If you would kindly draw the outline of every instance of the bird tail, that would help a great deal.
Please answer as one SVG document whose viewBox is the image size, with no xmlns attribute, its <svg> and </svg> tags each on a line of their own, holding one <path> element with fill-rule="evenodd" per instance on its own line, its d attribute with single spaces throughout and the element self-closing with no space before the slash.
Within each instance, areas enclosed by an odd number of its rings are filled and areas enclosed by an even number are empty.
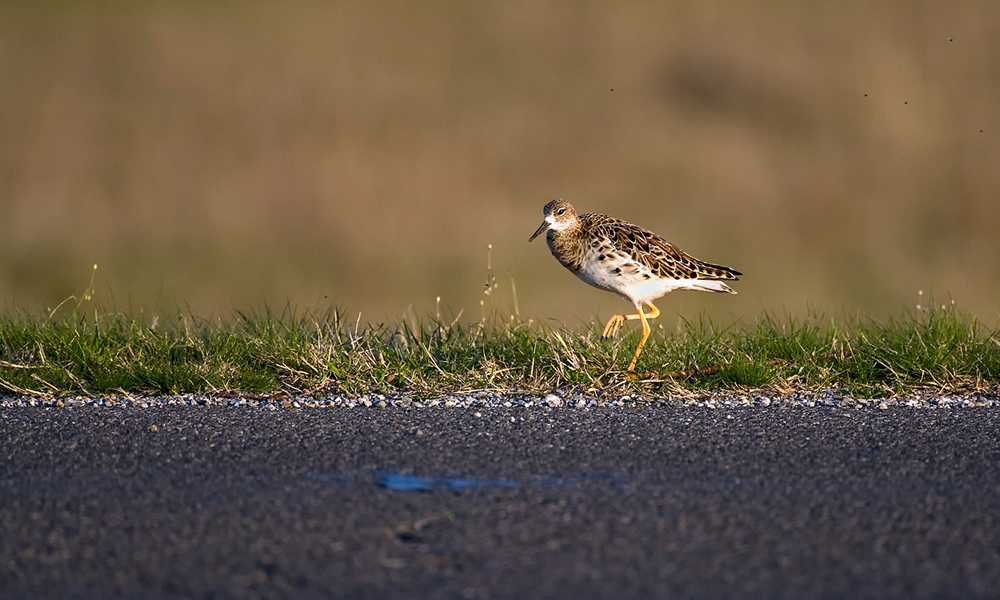
<svg viewBox="0 0 1000 600">
<path fill-rule="evenodd" d="M 736 294 L 738 293 L 720 280 L 696 280 L 689 284 L 688 289 L 700 291 L 721 292 Z"/>
<path fill-rule="evenodd" d="M 738 280 L 742 273 L 730 267 L 699 261 L 696 268 L 699 278 L 712 279 Z"/>
</svg>

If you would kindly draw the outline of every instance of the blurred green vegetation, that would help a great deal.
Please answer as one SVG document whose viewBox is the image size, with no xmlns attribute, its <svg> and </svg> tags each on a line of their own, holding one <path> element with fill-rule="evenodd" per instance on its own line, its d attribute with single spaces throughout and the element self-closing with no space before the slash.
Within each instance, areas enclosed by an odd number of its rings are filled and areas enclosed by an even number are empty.
<svg viewBox="0 0 1000 600">
<path fill-rule="evenodd" d="M 932 292 L 993 323 L 1000 313 L 1000 118 L 1000 3 L 899 1 L 893 2 L 496 2 L 2 3 L 0 17 L 0 302 L 23 307 L 51 306 L 83 288 L 97 262 L 97 297 L 122 308 L 223 314 L 259 303 L 305 305 L 327 302 L 364 321 L 395 323 L 411 304 L 418 315 L 433 312 L 436 298 L 464 319 L 478 320 L 486 275 L 486 245 L 492 242 L 496 286 L 489 301 L 510 309 L 515 281 L 521 317 L 577 324 L 626 308 L 621 300 L 580 283 L 556 263 L 541 242 L 527 243 L 547 200 L 562 195 L 583 211 L 606 212 L 652 229 L 698 257 L 744 271 L 738 297 L 682 292 L 664 298 L 662 324 L 670 330 L 703 311 L 727 319 L 773 310 L 804 314 L 808 308 L 885 315 L 917 302 L 917 290 Z"/>
</svg>

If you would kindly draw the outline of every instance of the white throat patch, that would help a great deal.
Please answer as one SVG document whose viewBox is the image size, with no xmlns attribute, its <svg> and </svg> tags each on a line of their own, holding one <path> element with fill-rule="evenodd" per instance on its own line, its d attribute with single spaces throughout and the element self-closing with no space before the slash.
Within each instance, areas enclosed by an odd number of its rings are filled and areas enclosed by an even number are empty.
<svg viewBox="0 0 1000 600">
<path fill-rule="evenodd" d="M 562 231 L 568 227 L 569 223 L 565 221 L 559 221 L 551 215 L 548 215 L 545 219 L 549 224 L 549 229 L 556 231 Z"/>
</svg>

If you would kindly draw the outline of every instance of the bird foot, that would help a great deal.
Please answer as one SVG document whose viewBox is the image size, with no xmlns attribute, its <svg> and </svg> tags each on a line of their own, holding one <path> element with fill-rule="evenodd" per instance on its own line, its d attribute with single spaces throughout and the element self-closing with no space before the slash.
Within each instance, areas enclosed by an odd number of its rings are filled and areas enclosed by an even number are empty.
<svg viewBox="0 0 1000 600">
<path fill-rule="evenodd" d="M 610 318 L 605 327 L 602 334 L 602 337 L 607 338 L 614 337 L 622 326 L 626 319 L 624 315 L 615 315 Z"/>
</svg>

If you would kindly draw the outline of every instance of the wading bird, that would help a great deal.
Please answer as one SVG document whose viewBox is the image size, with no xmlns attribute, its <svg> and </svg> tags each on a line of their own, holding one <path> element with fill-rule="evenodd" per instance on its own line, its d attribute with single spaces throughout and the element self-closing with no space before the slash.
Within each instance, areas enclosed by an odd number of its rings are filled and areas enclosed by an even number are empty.
<svg viewBox="0 0 1000 600">
<path fill-rule="evenodd" d="M 637 359 L 650 333 L 648 320 L 656 318 L 661 312 L 652 303 L 667 293 L 677 289 L 735 293 L 723 280 L 738 280 L 741 273 L 729 267 L 703 262 L 685 253 L 653 232 L 633 224 L 604 215 L 591 213 L 578 215 L 570 203 L 562 199 L 556 199 L 544 205 L 544 221 L 530 238 L 529 243 L 547 229 L 546 240 L 552 253 L 559 262 L 585 282 L 600 289 L 616 293 L 634 304 L 637 314 L 611 316 L 603 331 L 603 337 L 613 337 L 626 320 L 641 320 L 642 336 L 628 369 L 633 371 Z M 650 308 L 649 314 L 643 311 L 644 304 Z"/>
</svg>

